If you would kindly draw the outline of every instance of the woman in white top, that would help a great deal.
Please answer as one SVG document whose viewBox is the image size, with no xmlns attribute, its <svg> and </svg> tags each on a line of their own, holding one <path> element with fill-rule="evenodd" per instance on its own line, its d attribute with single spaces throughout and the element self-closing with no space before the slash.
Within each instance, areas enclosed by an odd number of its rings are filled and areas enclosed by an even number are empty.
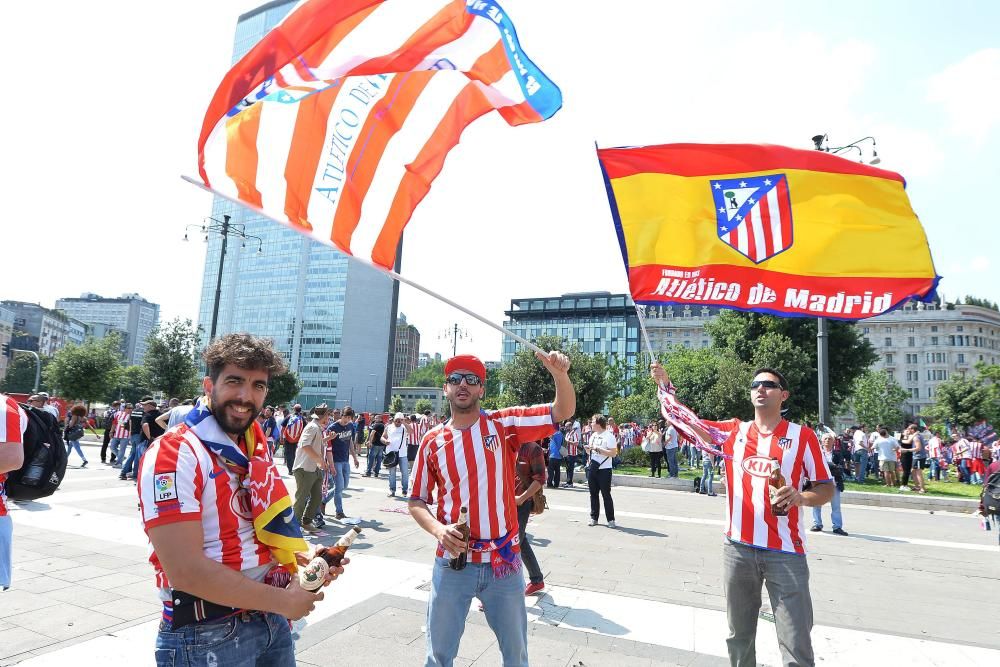
<svg viewBox="0 0 1000 667">
<path fill-rule="evenodd" d="M 651 464 L 651 470 L 650 477 L 662 477 L 663 442 L 658 423 L 654 421 L 649 426 L 643 439 L 643 450 L 650 454 Z"/>
<path fill-rule="evenodd" d="M 607 430 L 607 419 L 602 415 L 594 415 L 591 419 L 592 432 L 585 448 L 589 457 L 587 474 L 591 505 L 591 519 L 588 525 L 593 526 L 597 524 L 600 509 L 598 495 L 602 497 L 609 528 L 616 528 L 613 500 L 611 496 L 612 458 L 618 454 L 617 442 L 612 433 Z"/>
</svg>

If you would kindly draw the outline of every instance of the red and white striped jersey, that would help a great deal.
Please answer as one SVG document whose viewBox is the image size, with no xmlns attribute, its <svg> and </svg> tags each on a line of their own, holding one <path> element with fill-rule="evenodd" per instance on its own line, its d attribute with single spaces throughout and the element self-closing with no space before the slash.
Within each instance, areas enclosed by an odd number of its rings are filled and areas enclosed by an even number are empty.
<svg viewBox="0 0 1000 667">
<path fill-rule="evenodd" d="M 0 401 L 4 406 L 4 414 L 0 422 L 0 447 L 23 447 L 23 434 L 27 426 L 27 416 L 14 399 L 0 393 Z M 6 506 L 6 490 L 5 485 L 7 477 L 6 473 L 0 473 L 0 516 L 6 516 L 8 512 Z"/>
<path fill-rule="evenodd" d="M 983 446 L 980 441 L 971 441 L 969 444 L 969 454 L 971 459 L 976 460 L 981 459 L 982 455 L 982 450 Z"/>
<path fill-rule="evenodd" d="M 241 486 L 239 476 L 229 471 L 201 442 L 186 424 L 181 424 L 154 441 L 141 460 L 138 487 L 141 514 L 145 530 L 166 524 L 182 521 L 200 521 L 203 529 L 203 551 L 205 556 L 234 570 L 241 571 L 267 564 L 271 561 L 270 549 L 255 538 L 249 491 Z M 150 561 L 155 569 L 157 586 L 164 589 L 170 586 L 155 553 L 151 550 Z"/>
<path fill-rule="evenodd" d="M 568 456 L 576 456 L 578 453 L 578 446 L 579 448 L 581 434 L 577 429 L 572 427 L 565 433 L 565 441 L 568 452 Z"/>
<path fill-rule="evenodd" d="M 431 428 L 431 419 L 427 416 L 421 416 L 414 425 L 414 431 L 416 438 L 415 444 L 421 443 L 425 435 Z"/>
<path fill-rule="evenodd" d="M 114 416 L 112 436 L 114 438 L 127 439 L 129 436 L 129 422 L 130 412 L 124 409 L 120 409 Z"/>
<path fill-rule="evenodd" d="M 802 528 L 802 508 L 791 506 L 786 516 L 776 516 L 771 508 L 768 486 L 772 458 L 777 458 L 787 484 L 801 491 L 806 478 L 815 483 L 832 482 L 832 477 L 814 431 L 806 427 L 782 420 L 771 435 L 760 434 L 754 422 L 744 422 L 734 419 L 726 422 L 703 422 L 729 434 L 722 450 L 733 458 L 725 461 L 726 470 L 727 500 L 726 536 L 733 541 L 759 548 L 805 555 L 804 535 Z"/>
<path fill-rule="evenodd" d="M 444 524 L 457 523 L 461 506 L 468 507 L 471 539 L 495 539 L 503 537 L 518 527 L 517 508 L 515 501 L 515 476 L 517 455 L 521 444 L 550 436 L 555 430 L 551 404 L 528 407 L 515 407 L 494 411 L 482 411 L 478 422 L 466 429 L 456 429 L 447 424 L 438 425 L 425 435 L 416 458 L 411 489 L 411 499 L 437 504 L 436 517 Z M 471 552 L 469 562 L 488 562 L 490 553 Z M 438 556 L 445 554 L 440 544 L 437 551 Z"/>
</svg>

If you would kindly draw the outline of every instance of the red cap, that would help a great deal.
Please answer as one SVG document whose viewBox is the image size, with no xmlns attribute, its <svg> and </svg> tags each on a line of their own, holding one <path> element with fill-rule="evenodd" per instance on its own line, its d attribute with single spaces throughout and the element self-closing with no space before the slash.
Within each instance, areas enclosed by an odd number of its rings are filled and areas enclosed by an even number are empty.
<svg viewBox="0 0 1000 667">
<path fill-rule="evenodd" d="M 461 370 L 465 370 L 473 373 L 479 377 L 484 384 L 486 380 L 486 369 L 482 361 L 478 358 L 472 355 L 459 355 L 450 359 L 446 362 L 444 371 L 446 376 L 454 371 Z"/>
</svg>

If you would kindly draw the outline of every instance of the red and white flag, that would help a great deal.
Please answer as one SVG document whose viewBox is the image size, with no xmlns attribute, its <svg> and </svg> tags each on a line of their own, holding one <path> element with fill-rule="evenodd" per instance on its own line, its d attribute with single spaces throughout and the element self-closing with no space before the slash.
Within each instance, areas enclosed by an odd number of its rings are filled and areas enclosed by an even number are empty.
<svg viewBox="0 0 1000 667">
<path fill-rule="evenodd" d="M 511 126 L 547 120 L 561 107 L 561 92 L 523 53 L 512 23 L 497 3 L 480 0 L 307 0 L 298 6 L 227 73 L 209 106 L 199 139 L 199 173 L 205 184 L 347 253 L 359 256 L 370 254 L 373 263 L 391 269 L 401 233 L 467 125 L 484 114 L 496 110 Z"/>
</svg>

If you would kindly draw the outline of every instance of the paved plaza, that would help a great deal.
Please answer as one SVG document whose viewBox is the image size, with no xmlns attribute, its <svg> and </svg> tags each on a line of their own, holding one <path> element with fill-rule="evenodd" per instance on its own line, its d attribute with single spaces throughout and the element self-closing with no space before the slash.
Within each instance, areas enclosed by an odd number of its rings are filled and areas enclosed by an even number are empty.
<svg viewBox="0 0 1000 667">
<path fill-rule="evenodd" d="M 726 628 L 720 577 L 720 549 L 724 497 L 710 498 L 680 491 L 617 487 L 613 490 L 619 529 L 587 526 L 589 498 L 585 488 L 547 490 L 550 510 L 532 522 L 529 533 L 545 575 L 546 594 L 529 600 L 529 652 L 534 666 L 724 665 Z M 965 514 L 844 505 L 846 537 L 808 533 L 809 559 L 816 623 L 813 635 L 818 663 L 842 665 L 1000 665 L 1000 639 L 991 620 L 1000 617 L 1000 552 L 995 534 L 981 531 L 977 519 Z M 71 468 L 61 490 L 42 502 L 14 505 L 14 580 L 12 590 L 0 595 L 0 665 L 20 664 L 28 667 L 111 664 L 150 665 L 159 612 L 145 538 L 136 514 L 135 484 L 118 481 L 117 472 L 99 463 L 95 444 L 85 443 L 91 463 L 86 469 Z M 353 548 L 347 573 L 327 589 L 327 597 L 304 623 L 296 624 L 300 665 L 421 665 L 424 658 L 424 616 L 434 544 L 405 513 L 405 501 L 387 498 L 387 481 L 353 475 L 345 507 L 349 515 L 362 518 L 363 536 Z M 500 665 L 500 653 L 482 614 L 472 607 L 456 665 Z M 757 658 L 766 664 L 780 664 L 773 624 L 760 621 Z M 333 521 L 315 542 L 332 543 L 347 527 Z"/>
</svg>

